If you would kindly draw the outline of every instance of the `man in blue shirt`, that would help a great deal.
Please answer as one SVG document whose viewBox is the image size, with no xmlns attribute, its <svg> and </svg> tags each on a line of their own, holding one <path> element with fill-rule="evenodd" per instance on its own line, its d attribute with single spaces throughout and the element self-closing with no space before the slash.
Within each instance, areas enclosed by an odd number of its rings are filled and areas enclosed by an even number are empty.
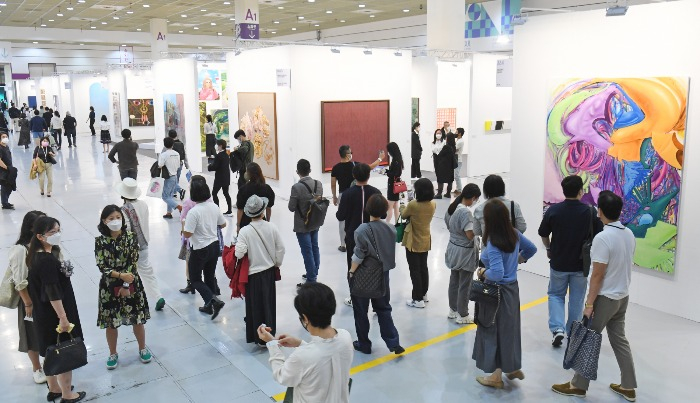
<svg viewBox="0 0 700 403">
<path fill-rule="evenodd" d="M 30 121 L 30 129 L 31 133 L 36 145 L 39 146 L 39 139 L 44 136 L 44 131 L 48 129 L 44 120 L 40 115 L 38 110 L 34 110 L 34 116 Z"/>
<path fill-rule="evenodd" d="M 550 277 L 548 293 L 549 321 L 549 328 L 553 335 L 552 345 L 558 348 L 562 343 L 566 333 L 570 332 L 573 321 L 582 319 L 585 292 L 587 288 L 587 280 L 584 270 L 581 255 L 584 242 L 602 230 L 602 224 L 593 207 L 585 204 L 580 201 L 583 195 L 583 182 L 580 176 L 572 175 L 563 179 L 561 184 L 564 195 L 566 199 L 562 202 L 552 205 L 545 213 L 538 231 L 547 250 L 547 255 L 550 260 Z M 568 320 L 565 321 L 565 300 L 568 288 L 569 294 Z M 594 227 L 591 235 L 591 223 Z"/>
</svg>

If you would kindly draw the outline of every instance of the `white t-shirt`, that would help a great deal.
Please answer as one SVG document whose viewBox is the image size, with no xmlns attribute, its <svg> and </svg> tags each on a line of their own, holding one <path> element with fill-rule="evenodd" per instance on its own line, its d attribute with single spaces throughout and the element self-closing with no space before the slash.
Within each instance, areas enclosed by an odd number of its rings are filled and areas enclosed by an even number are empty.
<svg viewBox="0 0 700 403">
<path fill-rule="evenodd" d="M 204 124 L 203 129 L 205 134 L 216 134 L 215 124 L 211 123 L 208 122 Z"/>
<path fill-rule="evenodd" d="M 603 231 L 596 235 L 593 241 L 591 251 L 591 261 L 601 263 L 607 264 L 607 268 L 601 289 L 599 294 L 614 300 L 619 300 L 628 296 L 636 242 L 633 232 L 618 221 L 605 225 Z"/>
<path fill-rule="evenodd" d="M 212 202 L 208 201 L 203 203 L 199 203 L 189 211 L 185 220 L 184 231 L 194 234 L 190 237 L 190 241 L 194 250 L 202 249 L 208 246 L 212 243 L 218 240 L 217 231 L 217 226 L 222 225 L 226 223 L 225 219 L 218 206 Z"/>
<path fill-rule="evenodd" d="M 463 154 L 464 141 L 463 138 L 459 138 L 461 139 L 456 139 L 456 152 L 458 160 L 458 162 L 463 162 L 462 156 Z"/>
<path fill-rule="evenodd" d="M 109 131 L 110 127 L 110 125 L 109 123 L 105 121 L 101 121 L 100 126 L 101 130 L 105 130 Z"/>
<path fill-rule="evenodd" d="M 180 157 L 178 152 L 172 149 L 167 149 L 159 155 L 158 162 L 158 166 L 161 167 L 165 166 L 170 174 L 171 177 L 176 175 L 177 171 L 180 166 Z"/>
</svg>

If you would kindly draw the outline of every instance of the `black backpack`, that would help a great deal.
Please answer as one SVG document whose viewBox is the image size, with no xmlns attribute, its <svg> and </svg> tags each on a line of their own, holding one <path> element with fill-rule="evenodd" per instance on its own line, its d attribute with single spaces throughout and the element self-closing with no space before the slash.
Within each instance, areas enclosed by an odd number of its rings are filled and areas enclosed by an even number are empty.
<svg viewBox="0 0 700 403">
<path fill-rule="evenodd" d="M 312 196 L 307 214 L 302 214 L 306 227 L 315 228 L 322 226 L 324 222 L 330 202 L 328 199 L 316 195 L 316 192 L 318 181 L 314 181 L 314 187 L 313 192 L 311 189 L 306 183 L 302 181 L 301 184 L 305 186 Z"/>
<path fill-rule="evenodd" d="M 242 169 L 244 165 L 241 157 L 238 152 L 234 151 L 230 153 L 230 168 L 232 172 L 237 173 Z"/>
</svg>

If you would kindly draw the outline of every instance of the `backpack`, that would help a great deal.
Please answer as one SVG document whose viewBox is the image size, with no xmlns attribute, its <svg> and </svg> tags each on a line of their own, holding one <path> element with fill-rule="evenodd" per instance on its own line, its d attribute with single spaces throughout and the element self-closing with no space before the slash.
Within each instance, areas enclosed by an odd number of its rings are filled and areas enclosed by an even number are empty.
<svg viewBox="0 0 700 403">
<path fill-rule="evenodd" d="M 242 159 L 238 152 L 234 151 L 230 153 L 230 168 L 232 172 L 237 173 L 243 168 L 244 164 Z"/>
<path fill-rule="evenodd" d="M 313 192 L 311 189 L 306 183 L 302 181 L 301 184 L 304 185 L 311 194 L 312 198 L 310 201 L 309 209 L 306 213 L 301 215 L 307 228 L 316 228 L 323 225 L 330 202 L 328 199 L 316 195 L 316 192 L 318 181 L 314 181 L 314 187 Z"/>
</svg>

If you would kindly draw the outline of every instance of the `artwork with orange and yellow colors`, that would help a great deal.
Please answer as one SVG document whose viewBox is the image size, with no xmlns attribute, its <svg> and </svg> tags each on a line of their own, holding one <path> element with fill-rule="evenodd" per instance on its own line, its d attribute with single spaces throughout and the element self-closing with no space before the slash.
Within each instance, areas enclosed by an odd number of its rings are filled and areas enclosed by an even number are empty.
<svg viewBox="0 0 700 403">
<path fill-rule="evenodd" d="M 255 150 L 253 161 L 260 165 L 264 177 L 272 179 L 278 179 L 278 165 L 276 119 L 276 93 L 250 93 L 240 92 L 238 95 L 238 113 L 240 128 L 246 132 L 246 137 L 254 144 Z"/>
<path fill-rule="evenodd" d="M 570 80 L 560 85 L 554 92 L 548 109 L 545 169 L 544 208 L 564 200 L 560 184 L 561 180 L 568 175 L 580 175 L 584 182 L 584 202 L 596 206 L 599 193 L 604 190 L 610 190 L 622 197 L 624 205 L 620 221 L 634 233 L 636 240 L 634 263 L 638 266 L 670 274 L 674 273 L 685 137 L 689 80 L 681 77 L 653 77 L 649 78 L 607 78 Z"/>
</svg>

